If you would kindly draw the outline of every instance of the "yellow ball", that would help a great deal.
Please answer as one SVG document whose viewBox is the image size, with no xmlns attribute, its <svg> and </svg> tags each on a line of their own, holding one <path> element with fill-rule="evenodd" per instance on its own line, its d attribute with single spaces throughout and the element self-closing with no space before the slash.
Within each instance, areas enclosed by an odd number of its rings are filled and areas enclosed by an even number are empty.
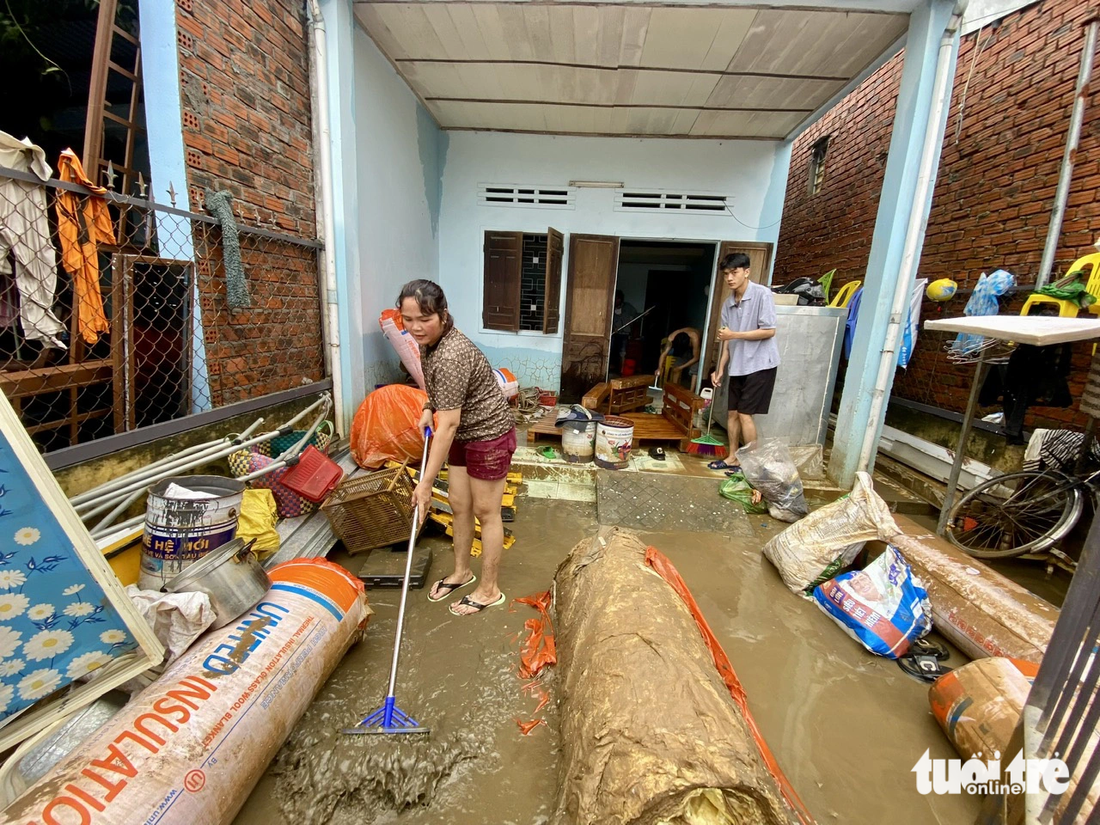
<svg viewBox="0 0 1100 825">
<path fill-rule="evenodd" d="M 957 283 L 949 278 L 941 278 L 929 284 L 926 290 L 926 295 L 928 299 L 941 302 L 946 301 L 953 297 L 957 290 Z"/>
</svg>

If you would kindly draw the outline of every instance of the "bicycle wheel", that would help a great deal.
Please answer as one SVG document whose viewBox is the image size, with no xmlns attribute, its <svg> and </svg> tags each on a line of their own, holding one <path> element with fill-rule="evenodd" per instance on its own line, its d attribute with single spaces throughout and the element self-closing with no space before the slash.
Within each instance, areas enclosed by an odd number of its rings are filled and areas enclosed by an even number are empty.
<svg viewBox="0 0 1100 825">
<path fill-rule="evenodd" d="M 945 534 L 952 543 L 970 555 L 980 558 L 1006 558 L 1047 549 L 1067 534 L 1080 516 L 1083 506 L 1083 498 L 1076 481 L 1068 476 L 1047 471 L 1021 471 L 1000 476 L 985 482 L 968 492 L 951 510 Z"/>
</svg>

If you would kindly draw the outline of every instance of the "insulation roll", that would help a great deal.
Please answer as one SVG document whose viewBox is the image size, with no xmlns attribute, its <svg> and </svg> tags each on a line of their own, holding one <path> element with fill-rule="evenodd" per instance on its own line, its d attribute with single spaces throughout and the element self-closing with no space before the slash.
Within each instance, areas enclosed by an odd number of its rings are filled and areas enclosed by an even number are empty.
<svg viewBox="0 0 1100 825">
<path fill-rule="evenodd" d="M 86 742 L 59 763 L 0 814 L 0 823 L 31 825 L 110 825 L 152 823 L 163 825 L 217 825 L 231 822 L 297 720 L 367 623 L 370 613 L 362 583 L 343 569 L 322 559 L 301 559 L 275 566 L 269 573 L 273 585 L 258 604 L 236 622 L 207 635 Z"/>
<path fill-rule="evenodd" d="M 627 530 L 608 529 L 576 546 L 556 574 L 557 637 L 562 699 L 560 795 L 556 823 L 588 823 L 706 825 L 773 825 L 812 821 L 775 764 L 748 711 L 743 692 L 729 663 L 678 574 L 667 559 Z"/>
</svg>

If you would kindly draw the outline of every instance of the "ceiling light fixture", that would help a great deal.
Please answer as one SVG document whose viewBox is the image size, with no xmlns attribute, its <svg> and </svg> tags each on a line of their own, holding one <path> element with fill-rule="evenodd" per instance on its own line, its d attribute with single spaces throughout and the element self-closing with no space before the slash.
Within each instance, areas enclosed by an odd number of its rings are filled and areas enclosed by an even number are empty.
<svg viewBox="0 0 1100 825">
<path fill-rule="evenodd" d="M 621 189 L 625 187 L 624 183 L 620 181 L 596 181 L 574 180 L 569 182 L 569 187 L 582 188 L 594 188 Z"/>
</svg>

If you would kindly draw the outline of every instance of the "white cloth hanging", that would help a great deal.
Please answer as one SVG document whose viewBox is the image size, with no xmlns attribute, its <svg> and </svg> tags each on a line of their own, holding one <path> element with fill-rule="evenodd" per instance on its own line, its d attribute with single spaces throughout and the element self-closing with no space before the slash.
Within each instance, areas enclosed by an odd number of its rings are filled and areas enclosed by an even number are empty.
<svg viewBox="0 0 1100 825">
<path fill-rule="evenodd" d="M 65 328 L 52 311 L 57 285 L 57 267 L 56 252 L 50 237 L 45 189 L 33 183 L 0 176 L 0 275 L 12 275 L 8 254 L 13 251 L 15 260 L 15 280 L 19 298 L 19 315 L 25 338 L 59 348 L 66 348 L 58 336 Z M 23 172 L 31 172 L 44 181 L 50 178 L 52 171 L 46 160 L 44 151 L 25 138 L 21 141 L 0 130 L 0 166 Z"/>
<path fill-rule="evenodd" d="M 921 308 L 928 279 L 917 279 L 911 291 L 907 318 L 902 337 L 901 345 L 899 349 L 899 358 L 898 365 L 903 368 L 907 368 L 914 352 L 918 336 Z"/>
</svg>

